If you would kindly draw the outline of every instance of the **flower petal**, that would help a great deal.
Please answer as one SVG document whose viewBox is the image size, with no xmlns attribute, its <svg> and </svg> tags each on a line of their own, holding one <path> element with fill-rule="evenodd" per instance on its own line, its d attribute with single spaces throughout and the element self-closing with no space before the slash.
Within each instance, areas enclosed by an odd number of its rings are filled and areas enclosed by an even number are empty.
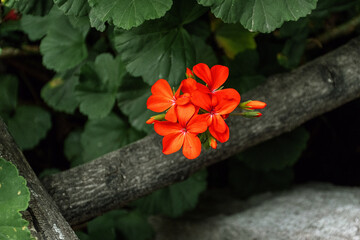
<svg viewBox="0 0 360 240">
<path fill-rule="evenodd" d="M 188 132 L 196 134 L 202 133 L 206 131 L 207 129 L 207 117 L 203 115 L 194 115 L 188 123 L 186 128 Z"/>
<path fill-rule="evenodd" d="M 176 111 L 179 124 L 183 127 L 187 127 L 186 126 L 188 122 L 194 114 L 196 109 L 195 110 L 195 106 L 191 103 L 189 103 L 185 105 L 179 105 L 176 107 Z"/>
<path fill-rule="evenodd" d="M 215 90 L 222 86 L 227 79 L 229 75 L 229 68 L 225 66 L 220 65 L 216 65 L 211 68 L 212 86 L 211 91 Z"/>
<path fill-rule="evenodd" d="M 176 152 L 182 147 L 184 143 L 185 135 L 184 133 L 174 133 L 164 136 L 162 143 L 163 143 L 163 153 L 168 155 L 169 154 Z"/>
<path fill-rule="evenodd" d="M 210 88 L 213 84 L 210 68 L 206 64 L 202 63 L 199 63 L 193 67 L 193 71 L 197 77 L 198 77 L 206 83 L 209 87 Z"/>
<path fill-rule="evenodd" d="M 155 132 L 162 136 L 164 136 L 175 133 L 180 133 L 182 128 L 179 124 L 180 123 L 176 123 L 167 121 L 155 121 L 154 126 L 154 128 Z"/>
<path fill-rule="evenodd" d="M 194 134 L 190 133 L 186 133 L 185 136 L 183 147 L 183 153 L 185 157 L 189 159 L 193 159 L 199 156 L 201 152 L 201 142 L 199 138 Z"/>
<path fill-rule="evenodd" d="M 176 99 L 176 104 L 179 105 L 184 105 L 190 102 L 191 98 L 190 99 L 190 94 L 188 93 L 186 93 L 182 95 Z"/>
<path fill-rule="evenodd" d="M 213 115 L 213 119 L 211 124 L 216 131 L 220 133 L 224 133 L 226 130 L 227 125 L 224 120 L 221 116 L 216 114 L 217 115 Z"/>
<path fill-rule="evenodd" d="M 205 110 L 210 112 L 212 108 L 211 102 L 211 98 L 209 94 L 204 93 L 198 90 L 197 90 L 195 91 L 194 91 L 191 97 L 191 100 L 193 104 Z"/>
<path fill-rule="evenodd" d="M 216 128 L 215 130 L 212 124 L 210 127 L 209 125 L 209 130 L 212 136 L 217 140 L 222 143 L 226 142 L 227 140 L 228 142 L 229 136 L 229 128 L 226 124 L 226 129 L 224 133 L 220 133 L 216 131 Z"/>
<path fill-rule="evenodd" d="M 170 100 L 173 99 L 173 93 L 171 88 L 169 84 L 166 80 L 162 79 L 160 79 L 152 86 L 151 91 L 153 95 L 164 96 L 162 97 L 166 98 Z"/>
<path fill-rule="evenodd" d="M 239 93 L 234 89 L 228 88 L 230 89 L 225 89 L 218 91 L 216 91 L 214 95 L 217 99 L 218 101 L 216 106 L 215 107 L 215 111 L 220 114 L 222 115 L 231 113 L 239 104 L 241 98 Z"/>
<path fill-rule="evenodd" d="M 165 116 L 165 119 L 168 121 L 173 122 L 177 122 L 177 117 L 175 109 L 176 109 L 175 105 L 174 105 L 172 106 L 171 106 L 169 110 L 167 112 Z"/>
<path fill-rule="evenodd" d="M 147 108 L 155 112 L 162 112 L 166 110 L 170 107 L 172 106 L 172 102 L 166 98 L 164 98 L 163 96 L 153 95 L 152 95 L 148 98 L 147 103 Z"/>
<path fill-rule="evenodd" d="M 190 93 L 190 94 L 197 89 L 196 84 L 197 86 L 197 82 L 192 78 L 188 78 L 182 81 L 182 87 L 181 91 L 184 93 Z"/>
</svg>

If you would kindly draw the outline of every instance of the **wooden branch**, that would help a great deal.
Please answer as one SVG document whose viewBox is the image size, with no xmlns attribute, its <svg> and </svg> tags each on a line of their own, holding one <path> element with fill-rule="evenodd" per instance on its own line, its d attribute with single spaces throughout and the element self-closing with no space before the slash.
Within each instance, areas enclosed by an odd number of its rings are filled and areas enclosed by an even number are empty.
<svg viewBox="0 0 360 240">
<path fill-rule="evenodd" d="M 74 240 L 78 239 L 74 232 L 61 214 L 55 203 L 48 194 L 28 163 L 20 150 L 9 133 L 6 126 L 0 117 L 0 157 L 1 157 L 15 164 L 19 171 L 20 175 L 24 177 L 27 181 L 27 185 L 30 191 L 31 196 L 28 210 L 23 213 L 24 218 L 29 221 L 29 228 L 33 236 L 40 240 Z"/>
<path fill-rule="evenodd" d="M 289 73 L 270 77 L 265 84 L 242 96 L 243 100 L 253 99 L 265 101 L 268 105 L 260 119 L 245 119 L 241 117 L 233 117 L 228 121 L 230 128 L 230 140 L 224 144 L 220 144 L 217 150 L 205 150 L 196 160 L 189 160 L 184 158 L 181 152 L 170 155 L 162 154 L 161 136 L 152 135 L 88 163 L 48 177 L 44 180 L 44 184 L 70 224 L 79 224 L 92 218 L 108 210 L 118 207 L 155 190 L 184 179 L 199 169 L 227 158 L 249 147 L 292 130 L 306 121 L 333 109 L 360 96 L 360 37 L 340 48 Z"/>
</svg>

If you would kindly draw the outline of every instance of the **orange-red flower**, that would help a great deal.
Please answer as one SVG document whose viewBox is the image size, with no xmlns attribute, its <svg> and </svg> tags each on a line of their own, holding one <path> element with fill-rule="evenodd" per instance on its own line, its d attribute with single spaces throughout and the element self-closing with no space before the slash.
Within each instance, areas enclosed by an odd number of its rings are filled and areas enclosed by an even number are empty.
<svg viewBox="0 0 360 240">
<path fill-rule="evenodd" d="M 232 112 L 240 103 L 240 94 L 234 89 L 225 89 L 215 95 L 203 95 L 201 98 L 193 97 L 191 102 L 208 112 L 200 115 L 207 123 L 210 132 L 213 137 L 217 140 L 221 142 L 226 142 L 229 138 L 229 129 L 227 124 L 225 123 L 223 115 L 226 116 Z"/>
<path fill-rule="evenodd" d="M 198 114 L 188 115 L 188 112 L 183 112 L 184 108 L 178 108 L 177 110 L 178 118 L 179 122 L 160 121 L 154 123 L 154 129 L 159 135 L 164 136 L 162 143 L 163 143 L 163 154 L 170 154 L 178 151 L 182 146 L 184 156 L 189 159 L 193 159 L 199 156 L 201 151 L 201 142 L 197 135 L 200 133 L 205 132 L 207 128 L 207 124 L 203 120 Z"/>
<path fill-rule="evenodd" d="M 198 90 L 205 93 L 209 93 L 213 94 L 224 84 L 227 79 L 229 75 L 229 71 L 228 67 L 220 65 L 216 65 L 214 66 L 210 69 L 207 65 L 203 63 L 199 63 L 193 67 L 193 71 L 197 77 L 198 77 L 202 80 L 208 85 L 204 89 L 204 85 L 200 84 L 197 84 L 197 86 Z"/>
<path fill-rule="evenodd" d="M 183 112 L 184 110 L 188 115 L 192 116 L 196 110 L 194 106 L 190 103 L 190 94 L 184 94 L 180 96 L 180 92 L 181 86 L 179 88 L 174 94 L 170 86 L 166 80 L 160 79 L 153 85 L 151 89 L 152 95 L 148 98 L 147 103 L 147 108 L 155 112 L 163 112 L 167 110 L 165 117 L 166 120 L 173 122 L 177 122 L 177 118 L 176 109 L 181 108 Z"/>
</svg>

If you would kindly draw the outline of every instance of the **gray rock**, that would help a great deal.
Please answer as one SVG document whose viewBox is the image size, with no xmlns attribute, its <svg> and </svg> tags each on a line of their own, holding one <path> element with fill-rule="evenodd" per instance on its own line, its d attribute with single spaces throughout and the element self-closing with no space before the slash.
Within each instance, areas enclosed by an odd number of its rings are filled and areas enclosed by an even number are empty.
<svg viewBox="0 0 360 240">
<path fill-rule="evenodd" d="M 224 214 L 219 214 L 218 209 L 221 209 L 221 204 L 213 207 L 218 214 L 209 217 L 201 218 L 196 213 L 179 220 L 173 220 L 157 217 L 152 218 L 151 222 L 157 231 L 157 240 L 269 240 L 360 240 L 360 188 L 342 187 L 325 184 L 307 184 L 282 193 L 260 195 L 252 198 L 245 202 L 234 200 L 227 200 L 222 204 Z M 229 208 L 233 207 L 234 211 L 229 215 Z"/>
</svg>

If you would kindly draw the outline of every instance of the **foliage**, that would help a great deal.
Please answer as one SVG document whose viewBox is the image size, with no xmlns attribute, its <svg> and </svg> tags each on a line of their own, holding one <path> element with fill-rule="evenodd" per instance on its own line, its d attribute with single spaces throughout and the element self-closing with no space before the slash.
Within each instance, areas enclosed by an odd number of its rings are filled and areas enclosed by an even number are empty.
<svg viewBox="0 0 360 240">
<path fill-rule="evenodd" d="M 154 0 L 4 0 L 0 13 L 0 115 L 7 125 L 16 142 L 40 168 L 52 167 L 52 170 L 44 171 L 41 176 L 56 172 L 58 168 L 63 169 L 85 163 L 137 140 L 153 132 L 152 127 L 144 123 L 153 113 L 146 108 L 146 102 L 151 93 L 149 87 L 159 79 L 165 79 L 176 88 L 185 77 L 186 68 L 201 62 L 210 66 L 218 64 L 229 66 L 230 73 L 226 86 L 234 88 L 242 95 L 265 81 L 267 76 L 288 71 L 337 46 L 323 42 L 323 49 L 309 49 L 309 44 L 320 35 L 329 32 L 360 14 L 360 0 L 240 0 Z M 85 233 L 79 233 L 80 239 L 113 239 L 120 236 L 126 239 L 149 239 L 153 234 L 146 220 L 147 214 L 161 214 L 175 218 L 196 206 L 199 196 L 207 187 L 206 172 L 200 172 L 187 180 L 157 191 L 131 204 L 128 211 L 122 210 L 112 212 L 90 222 Z M 290 185 L 294 177 L 293 167 L 306 147 L 309 134 L 301 127 L 293 132 L 264 143 L 230 159 L 227 168 L 228 185 L 241 197 L 268 190 L 281 189 Z M 14 7 L 19 13 L 19 19 L 8 20 L 6 16 Z M 49 159 L 64 160 L 51 166 Z M 13 175 L 11 182 L 18 182 L 18 176 Z M 0 222 L 4 219 L 0 213 Z"/>
<path fill-rule="evenodd" d="M 30 193 L 26 185 L 26 181 L 23 177 L 19 175 L 18 171 L 15 166 L 11 163 L 0 157 L 0 227 L 0 238 L 5 239 L 22 240 L 33 239 L 30 234 L 28 227 L 27 229 L 28 222 L 21 217 L 20 211 L 24 211 L 28 208 L 28 204 L 30 200 Z"/>
</svg>

